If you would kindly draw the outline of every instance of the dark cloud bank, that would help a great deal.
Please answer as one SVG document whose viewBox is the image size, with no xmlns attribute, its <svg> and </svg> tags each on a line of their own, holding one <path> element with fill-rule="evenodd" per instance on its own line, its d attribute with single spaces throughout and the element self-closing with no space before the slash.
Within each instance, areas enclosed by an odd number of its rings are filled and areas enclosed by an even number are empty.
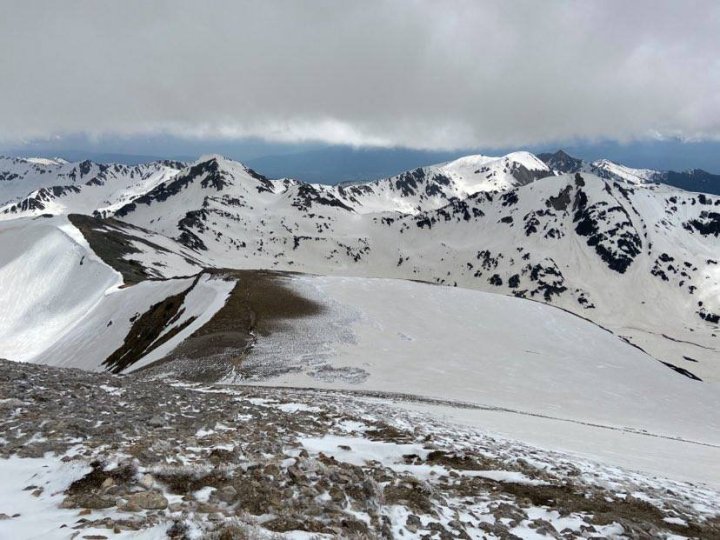
<svg viewBox="0 0 720 540">
<path fill-rule="evenodd" d="M 205 139 L 255 137 L 282 142 L 317 140 L 332 143 L 438 149 L 521 146 L 579 139 L 627 140 L 649 138 L 717 139 L 720 132 L 720 2 L 596 1 L 573 2 L 501 1 L 210 1 L 4 1 L 0 6 L 0 140 L 7 142 L 82 133 L 92 136 L 158 134 Z"/>
</svg>

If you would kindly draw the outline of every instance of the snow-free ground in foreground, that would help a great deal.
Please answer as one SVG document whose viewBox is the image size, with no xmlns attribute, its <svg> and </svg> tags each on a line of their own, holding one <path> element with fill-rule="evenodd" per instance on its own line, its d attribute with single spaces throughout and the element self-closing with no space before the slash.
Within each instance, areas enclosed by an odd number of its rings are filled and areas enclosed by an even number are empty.
<svg viewBox="0 0 720 540">
<path fill-rule="evenodd" d="M 720 493 L 714 489 L 602 465 L 562 453 L 550 452 L 475 429 L 441 422 L 431 415 L 407 412 L 388 403 L 344 393 L 305 390 L 189 385 L 133 375 L 122 377 L 0 361 L 0 395 L 17 397 L 0 399 L 0 538 L 56 539 L 85 538 L 450 538 L 657 538 L 716 537 L 720 532 Z"/>
</svg>

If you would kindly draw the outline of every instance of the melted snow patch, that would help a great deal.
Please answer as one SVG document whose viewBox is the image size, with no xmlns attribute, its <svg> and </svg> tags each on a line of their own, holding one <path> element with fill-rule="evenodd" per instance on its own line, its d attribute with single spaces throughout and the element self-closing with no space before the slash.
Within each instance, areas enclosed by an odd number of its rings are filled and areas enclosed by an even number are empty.
<svg viewBox="0 0 720 540">
<path fill-rule="evenodd" d="M 391 465 L 403 462 L 403 455 L 414 454 L 424 459 L 428 453 L 420 444 L 402 444 L 374 441 L 359 437 L 327 435 L 323 437 L 309 437 L 300 439 L 301 444 L 311 453 L 317 454 L 322 453 L 341 461 L 360 466 L 369 461 L 376 461 L 386 465 Z"/>
<path fill-rule="evenodd" d="M 500 482 L 530 485 L 548 485 L 548 483 L 543 481 L 533 479 L 520 472 L 515 471 L 497 470 L 483 470 L 481 471 L 467 471 L 463 472 L 463 476 L 471 476 L 484 478 Z"/>
<path fill-rule="evenodd" d="M 301 403 L 283 403 L 275 406 L 275 407 L 286 413 L 294 413 L 299 411 L 312 412 L 319 412 L 322 410 L 317 407 L 311 406 Z"/>
<path fill-rule="evenodd" d="M 99 388 L 112 395 L 118 396 L 123 394 L 124 392 L 123 388 L 114 387 L 102 384 L 98 386 Z"/>
</svg>

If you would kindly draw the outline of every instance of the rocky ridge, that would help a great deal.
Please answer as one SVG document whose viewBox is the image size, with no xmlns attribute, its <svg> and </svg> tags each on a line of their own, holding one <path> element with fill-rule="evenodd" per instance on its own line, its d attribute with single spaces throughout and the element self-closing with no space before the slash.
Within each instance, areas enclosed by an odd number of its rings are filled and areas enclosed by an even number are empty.
<svg viewBox="0 0 720 540">
<path fill-rule="evenodd" d="M 118 538 L 141 531 L 153 531 L 171 538 L 279 538 L 303 533 L 316 538 L 521 538 L 529 534 L 551 538 L 719 538 L 718 493 L 712 489 L 655 478 L 540 450 L 474 430 L 460 428 L 359 395 L 286 389 L 210 386 L 177 381 L 163 382 L 145 374 L 122 377 L 0 361 L 0 470 L 10 467 L 30 470 L 6 508 L 0 507 L 0 529 L 34 519 L 39 507 L 61 508 L 46 538 Z M 66 479 L 61 489 L 50 491 L 44 482 L 64 470 Z"/>
</svg>

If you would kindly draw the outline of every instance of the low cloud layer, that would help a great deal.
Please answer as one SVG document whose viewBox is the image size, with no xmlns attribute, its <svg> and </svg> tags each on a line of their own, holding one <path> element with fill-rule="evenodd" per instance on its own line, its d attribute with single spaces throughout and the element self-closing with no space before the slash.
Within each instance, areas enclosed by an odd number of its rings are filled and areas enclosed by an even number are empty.
<svg viewBox="0 0 720 540">
<path fill-rule="evenodd" d="M 0 140 L 15 141 L 77 133 L 127 135 L 162 133 L 193 137 L 233 137 L 256 136 L 279 141 L 317 140 L 338 143 L 444 148 L 527 145 L 578 138 L 623 140 L 648 137 L 719 138 L 720 130 L 720 3 L 713 1 L 495 1 L 290 1 L 70 0 L 66 2 L 8 0 L 0 8 Z"/>
</svg>

